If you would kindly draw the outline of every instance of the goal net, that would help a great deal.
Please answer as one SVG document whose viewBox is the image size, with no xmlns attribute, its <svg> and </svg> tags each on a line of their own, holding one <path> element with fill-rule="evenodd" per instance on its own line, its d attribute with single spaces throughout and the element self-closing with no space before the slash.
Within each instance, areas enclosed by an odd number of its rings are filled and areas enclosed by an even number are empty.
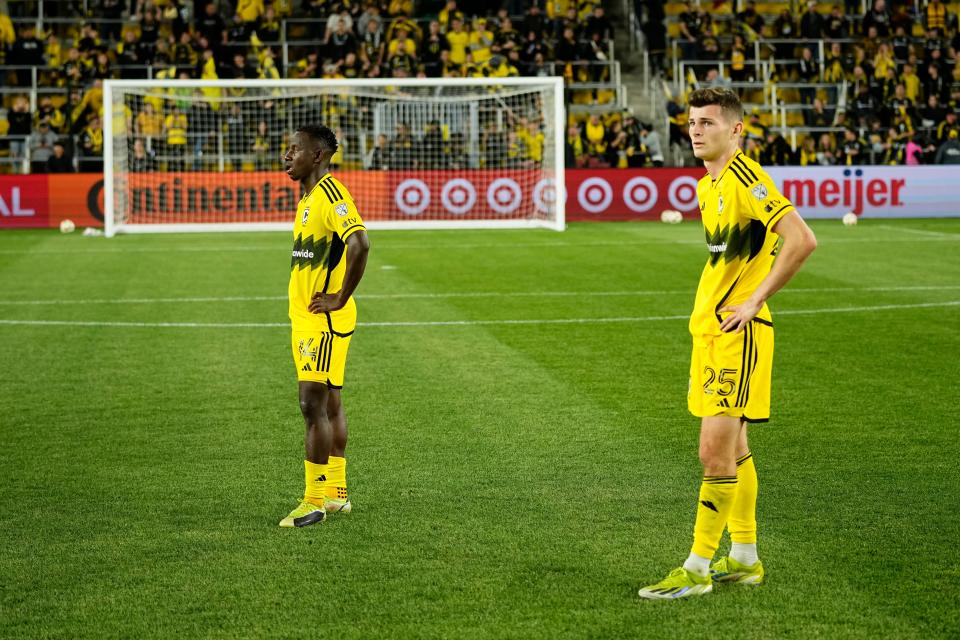
<svg viewBox="0 0 960 640">
<path fill-rule="evenodd" d="M 331 172 L 347 186 L 369 228 L 462 228 L 535 227 L 564 229 L 563 177 L 565 116 L 562 78 L 469 78 L 461 79 L 174 81 L 106 81 L 104 86 L 105 142 L 105 234 L 147 232 L 291 229 L 302 188 L 284 173 L 282 157 L 294 132 L 304 124 L 323 124 L 335 131 L 341 147 L 331 161 Z"/>
</svg>

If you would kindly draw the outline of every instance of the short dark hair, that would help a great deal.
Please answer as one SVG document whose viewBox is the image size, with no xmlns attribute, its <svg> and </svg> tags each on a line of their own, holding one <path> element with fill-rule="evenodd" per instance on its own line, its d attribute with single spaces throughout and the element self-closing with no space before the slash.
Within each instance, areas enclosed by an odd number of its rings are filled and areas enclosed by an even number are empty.
<svg viewBox="0 0 960 640">
<path fill-rule="evenodd" d="M 324 149 L 329 151 L 331 155 L 335 153 L 339 146 L 336 136 L 332 130 L 326 126 L 309 124 L 300 126 L 296 131 L 310 138 L 316 142 Z"/>
<path fill-rule="evenodd" d="M 695 90 L 691 93 L 688 100 L 689 107 L 703 107 L 712 105 L 716 105 L 720 106 L 726 116 L 735 122 L 743 120 L 743 106 L 737 93 L 729 89 L 713 87 Z"/>
</svg>

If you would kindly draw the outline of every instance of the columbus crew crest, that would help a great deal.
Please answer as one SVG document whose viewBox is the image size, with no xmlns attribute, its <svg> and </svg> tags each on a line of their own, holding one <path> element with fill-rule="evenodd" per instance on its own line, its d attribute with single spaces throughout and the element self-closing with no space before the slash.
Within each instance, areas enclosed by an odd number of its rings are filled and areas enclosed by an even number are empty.
<svg viewBox="0 0 960 640">
<path fill-rule="evenodd" d="M 306 207 L 303 212 L 301 224 L 306 225 L 308 219 L 309 213 L 309 207 Z"/>
<path fill-rule="evenodd" d="M 298 349 L 301 359 L 307 359 L 316 360 L 318 352 L 317 348 L 313 347 L 314 338 L 309 338 L 307 339 L 301 339 L 299 342 Z"/>
<path fill-rule="evenodd" d="M 757 184 L 751 191 L 752 195 L 757 199 L 761 201 L 765 199 L 768 195 L 768 191 L 763 184 Z"/>
</svg>

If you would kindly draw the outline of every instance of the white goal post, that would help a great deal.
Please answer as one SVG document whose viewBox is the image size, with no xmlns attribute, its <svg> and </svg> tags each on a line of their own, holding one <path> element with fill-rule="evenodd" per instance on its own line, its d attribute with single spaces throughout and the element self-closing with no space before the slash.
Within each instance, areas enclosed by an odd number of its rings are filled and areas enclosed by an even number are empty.
<svg viewBox="0 0 960 640">
<path fill-rule="evenodd" d="M 564 140 L 566 123 L 563 78 L 494 77 L 489 78 L 268 80 L 105 80 L 104 85 L 104 209 L 106 234 L 202 231 L 291 230 L 301 189 L 283 171 L 281 157 L 295 128 L 308 124 L 324 124 L 336 132 L 341 148 L 331 162 L 331 171 L 350 191 L 369 229 L 565 228 L 564 186 Z"/>
</svg>

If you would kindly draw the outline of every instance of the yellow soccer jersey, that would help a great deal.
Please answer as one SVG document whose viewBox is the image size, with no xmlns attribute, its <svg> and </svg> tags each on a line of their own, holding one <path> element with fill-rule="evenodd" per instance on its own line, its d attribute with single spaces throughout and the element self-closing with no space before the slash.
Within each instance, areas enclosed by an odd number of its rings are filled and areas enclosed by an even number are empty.
<svg viewBox="0 0 960 640">
<path fill-rule="evenodd" d="M 308 308 L 314 293 L 337 293 L 341 289 L 346 267 L 346 241 L 349 236 L 365 227 L 353 199 L 343 184 L 327 173 L 310 192 L 303 197 L 299 203 L 293 232 L 294 242 L 292 253 L 289 287 L 289 316 L 294 325 L 302 330 L 318 328 L 339 334 L 349 334 L 355 329 L 356 309 L 352 296 L 344 308 L 330 314 L 312 314 Z"/>
<path fill-rule="evenodd" d="M 702 273 L 689 326 L 693 336 L 721 334 L 719 308 L 729 305 L 737 305 L 747 300 L 771 270 L 779 245 L 779 238 L 770 230 L 783 216 L 794 209 L 793 205 L 780 193 L 768 175 L 758 164 L 738 150 L 716 180 L 707 175 L 700 180 L 697 189 L 709 257 Z M 760 321 L 772 323 L 769 309 L 765 303 L 757 316 Z"/>
</svg>

